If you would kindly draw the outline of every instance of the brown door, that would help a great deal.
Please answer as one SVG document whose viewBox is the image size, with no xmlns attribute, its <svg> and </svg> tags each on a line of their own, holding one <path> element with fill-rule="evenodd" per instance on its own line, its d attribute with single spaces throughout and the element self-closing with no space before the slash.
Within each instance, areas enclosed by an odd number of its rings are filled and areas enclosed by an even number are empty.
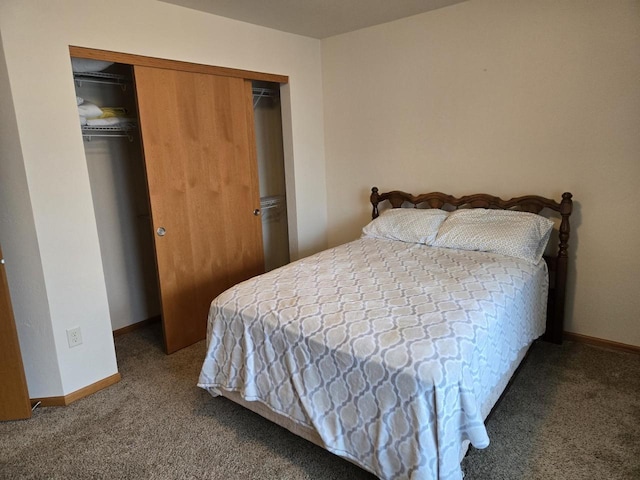
<svg viewBox="0 0 640 480">
<path fill-rule="evenodd" d="M 0 247 L 0 385 L 0 420 L 13 420 L 31 418 L 31 408 L 21 355 L 10 297 L 3 256 Z"/>
<path fill-rule="evenodd" d="M 149 67 L 134 66 L 134 72 L 154 234 L 162 308 L 164 336 L 167 354 L 205 338 L 207 316 L 210 303 L 220 293 L 231 286 L 264 271 L 259 192 L 253 116 L 251 82 L 245 79 Z"/>
</svg>

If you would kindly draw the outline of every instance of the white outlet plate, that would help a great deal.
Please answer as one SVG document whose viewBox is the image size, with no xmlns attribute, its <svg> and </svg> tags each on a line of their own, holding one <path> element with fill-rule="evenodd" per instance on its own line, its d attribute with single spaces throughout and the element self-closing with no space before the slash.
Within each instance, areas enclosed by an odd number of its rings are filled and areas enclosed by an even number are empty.
<svg viewBox="0 0 640 480">
<path fill-rule="evenodd" d="M 76 327 L 71 329 L 67 329 L 67 335 L 69 347 L 71 348 L 82 344 L 82 338 L 81 331 L 80 327 Z"/>
</svg>

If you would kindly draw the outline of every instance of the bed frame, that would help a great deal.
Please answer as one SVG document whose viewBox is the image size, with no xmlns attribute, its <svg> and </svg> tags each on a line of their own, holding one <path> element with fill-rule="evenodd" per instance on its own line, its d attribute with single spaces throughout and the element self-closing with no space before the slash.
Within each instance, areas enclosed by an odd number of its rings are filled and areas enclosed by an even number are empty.
<svg viewBox="0 0 640 480">
<path fill-rule="evenodd" d="M 456 197 L 438 192 L 434 192 L 415 196 L 401 191 L 392 191 L 385 193 L 379 193 L 378 187 L 372 187 L 370 201 L 373 206 L 372 219 L 378 218 L 379 213 L 378 206 L 380 202 L 388 200 L 393 208 L 400 208 L 406 203 L 413 204 L 414 208 L 442 208 L 447 205 L 454 209 L 465 208 L 484 208 L 518 210 L 538 214 L 545 208 L 558 212 L 562 218 L 559 229 L 559 241 L 556 255 L 544 256 L 549 272 L 549 288 L 545 340 L 558 344 L 562 343 L 568 266 L 568 243 L 570 235 L 570 225 L 569 218 L 572 212 L 572 194 L 568 192 L 563 193 L 561 202 L 535 195 L 522 196 L 506 200 L 487 194 L 476 194 L 460 197 Z"/>
<path fill-rule="evenodd" d="M 559 229 L 559 243 L 557 256 L 544 256 L 549 268 L 550 280 L 547 320 L 545 339 L 557 343 L 562 341 L 565 294 L 568 262 L 567 253 L 570 228 L 569 219 L 572 209 L 572 195 L 564 192 L 561 203 L 539 196 L 524 196 L 505 201 L 497 197 L 485 194 L 470 195 L 458 198 L 437 192 L 415 196 L 401 191 L 393 191 L 386 193 L 379 193 L 378 188 L 373 187 L 370 199 L 373 206 L 372 218 L 379 216 L 378 203 L 388 200 L 393 208 L 400 208 L 406 203 L 413 204 L 415 208 L 422 204 L 422 208 L 441 208 L 448 205 L 455 209 L 462 208 L 491 208 L 520 210 L 538 214 L 544 207 L 560 213 L 562 219 Z M 314 429 L 298 424 L 286 416 L 277 414 L 260 402 L 244 400 L 240 394 L 236 392 L 221 390 L 223 396 L 236 403 L 287 429 L 297 435 L 323 448 L 327 447 Z M 519 364 L 526 350 L 515 364 Z"/>
</svg>

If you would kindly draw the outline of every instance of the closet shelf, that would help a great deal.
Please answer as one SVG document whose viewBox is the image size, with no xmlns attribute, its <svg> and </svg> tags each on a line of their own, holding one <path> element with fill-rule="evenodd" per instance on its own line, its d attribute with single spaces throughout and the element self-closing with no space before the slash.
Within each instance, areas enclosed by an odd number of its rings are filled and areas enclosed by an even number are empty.
<svg viewBox="0 0 640 480">
<path fill-rule="evenodd" d="M 260 206 L 261 210 L 268 210 L 274 208 L 278 208 L 286 205 L 286 197 L 283 195 L 274 195 L 272 196 L 266 196 L 260 198 Z"/>
<path fill-rule="evenodd" d="M 89 141 L 94 137 L 126 137 L 129 141 L 133 141 L 133 135 L 138 126 L 134 124 L 123 124 L 125 125 L 111 126 L 81 126 L 83 138 Z"/>
<path fill-rule="evenodd" d="M 115 85 L 119 85 L 125 91 L 127 84 L 132 82 L 124 75 L 102 72 L 73 72 L 74 80 L 78 87 L 82 86 L 82 82 Z"/>
</svg>

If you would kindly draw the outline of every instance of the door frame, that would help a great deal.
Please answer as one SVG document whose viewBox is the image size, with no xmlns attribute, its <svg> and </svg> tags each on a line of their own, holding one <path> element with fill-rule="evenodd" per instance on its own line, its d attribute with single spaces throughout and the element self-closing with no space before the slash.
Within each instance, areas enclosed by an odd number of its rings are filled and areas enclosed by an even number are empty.
<svg viewBox="0 0 640 480">
<path fill-rule="evenodd" d="M 238 78 L 250 81 L 263 81 L 281 84 L 289 84 L 289 77 L 284 75 L 201 64 L 187 62 L 112 51 L 69 45 L 70 57 L 99 60 L 124 64 L 133 66 L 152 67 L 188 72 Z M 291 240 L 292 230 L 291 225 L 289 225 L 289 245 L 291 250 L 292 244 Z M 287 168 L 285 162 L 285 173 Z"/>
<path fill-rule="evenodd" d="M 240 78 L 251 80 L 259 80 L 283 84 L 289 83 L 289 76 L 238 69 L 200 64 L 181 61 L 157 58 L 139 55 L 75 46 L 69 46 L 70 56 L 79 58 L 101 60 L 110 62 L 149 67 L 164 68 L 175 70 Z"/>
<path fill-rule="evenodd" d="M 5 269 L 5 261 L 0 246 L 0 381 L 4 382 L 0 395 L 0 421 L 26 419 L 31 417 L 31 407 L 26 379 L 10 296 L 8 281 Z"/>
</svg>

